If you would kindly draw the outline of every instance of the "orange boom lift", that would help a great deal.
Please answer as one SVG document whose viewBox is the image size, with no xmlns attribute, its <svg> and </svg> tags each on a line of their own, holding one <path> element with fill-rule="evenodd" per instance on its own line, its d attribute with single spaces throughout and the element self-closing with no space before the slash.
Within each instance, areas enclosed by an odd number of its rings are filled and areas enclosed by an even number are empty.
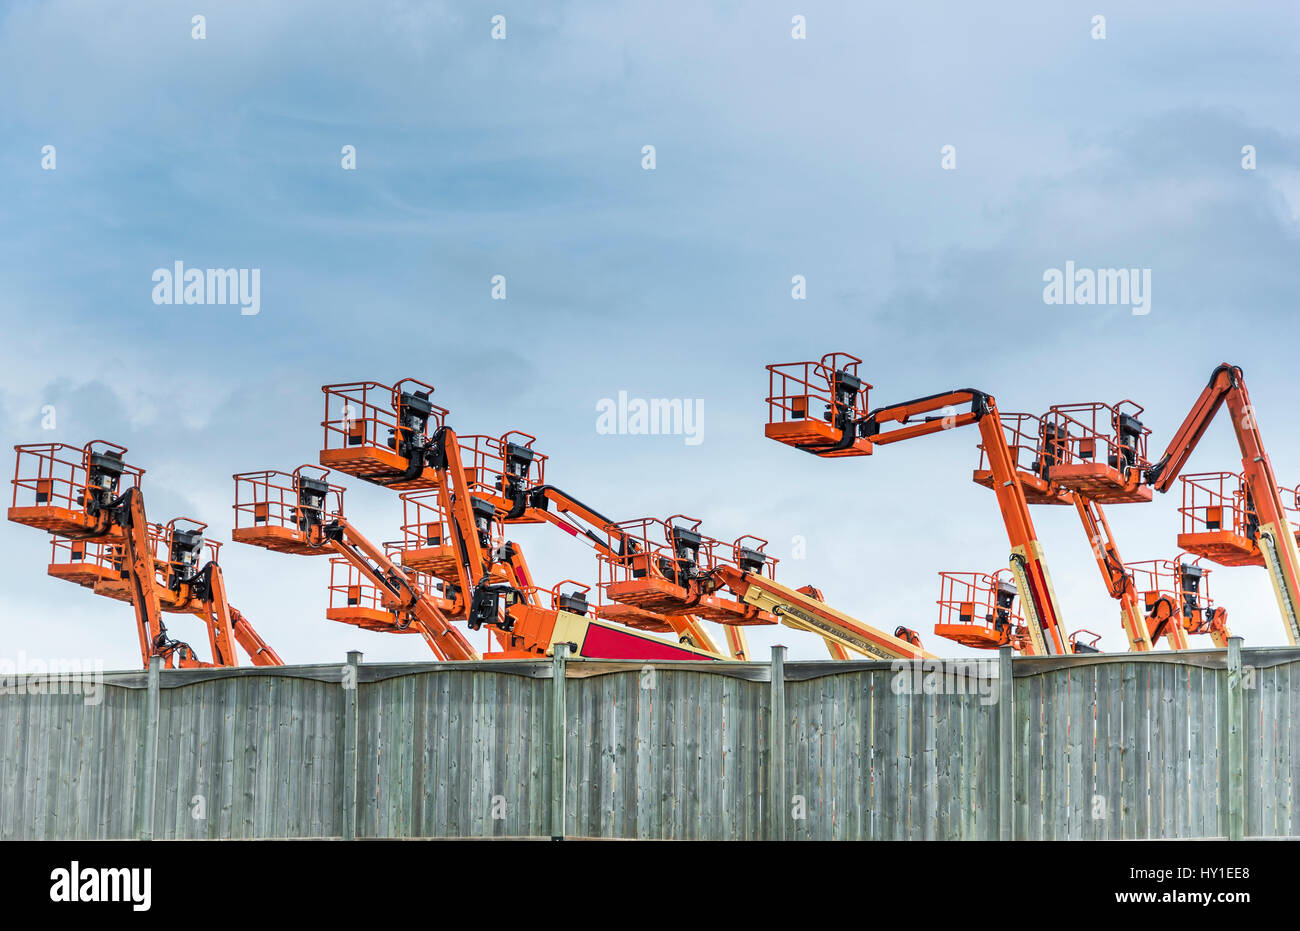
<svg viewBox="0 0 1300 931">
<path fill-rule="evenodd" d="M 392 616 L 392 628 L 400 633 L 413 625 L 440 659 L 462 660 L 479 658 L 477 652 L 451 623 L 442 606 L 418 586 L 414 578 L 395 563 L 383 549 L 370 542 L 343 515 L 343 488 L 328 481 L 329 470 L 305 464 L 291 473 L 269 470 L 235 474 L 235 527 L 232 539 L 279 552 L 303 555 L 323 555 L 332 553 L 345 559 L 367 581 L 382 593 L 380 603 Z"/>
<path fill-rule="evenodd" d="M 100 595 L 131 603 L 135 611 L 142 662 L 146 669 L 152 656 L 160 656 L 167 667 L 238 666 L 235 644 L 241 645 L 255 665 L 282 665 L 282 661 L 240 612 L 229 605 L 224 578 L 217 562 L 218 543 L 204 540 L 205 523 L 179 517 L 163 526 L 147 521 L 140 481 L 145 471 L 124 463 L 125 447 L 97 440 L 79 449 L 61 443 L 18 446 L 10 520 L 48 531 L 53 537 L 49 575 L 79 584 Z M 162 612 L 192 614 L 204 621 L 210 639 L 212 662 L 201 662 L 187 643 L 169 638 Z"/>
<path fill-rule="evenodd" d="M 319 461 L 367 481 L 405 491 L 434 490 L 441 521 L 437 543 L 428 546 L 444 558 L 443 571 L 456 573 L 456 581 L 443 583 L 451 606 L 441 612 L 445 622 L 462 616 L 472 630 L 489 625 L 502 649 L 487 654 L 489 658 L 546 655 L 558 641 L 570 643 L 577 655 L 636 659 L 715 659 L 719 654 L 682 644 L 667 643 L 642 632 L 589 617 L 584 595 L 534 586 L 517 545 L 491 546 L 494 522 L 534 523 L 545 519 L 528 508 L 528 492 L 542 484 L 543 457 L 531 450 L 532 437 L 515 431 L 499 438 L 458 435 L 445 423 L 448 411 L 431 402 L 432 386 L 408 378 L 389 388 L 371 381 L 326 386 L 325 444 Z M 420 558 L 403 552 L 402 559 Z"/>
<path fill-rule="evenodd" d="M 867 396 L 871 387 L 856 374 L 860 359 L 844 353 L 830 353 L 819 361 L 768 365 L 769 381 L 767 437 L 821 457 L 869 456 L 876 447 L 971 424 L 979 426 L 993 487 L 1001 510 L 1011 546 L 1010 568 L 1027 618 L 1028 652 L 1035 654 L 1065 654 L 1069 649 L 1051 582 L 1029 511 L 1025 492 L 993 396 L 974 389 L 955 390 L 867 411 Z"/>
<path fill-rule="evenodd" d="M 1258 524 L 1255 545 L 1268 570 L 1290 645 L 1300 645 L 1300 623 L 1297 612 L 1300 601 L 1300 558 L 1280 488 L 1263 443 L 1241 368 L 1225 363 L 1218 366 L 1168 446 L 1163 456 L 1146 470 L 1143 477 L 1152 489 L 1165 493 L 1171 487 L 1220 408 L 1226 404 L 1240 449 L 1247 502 L 1242 508 Z M 1216 527 L 1180 535 L 1178 542 L 1183 549 L 1228 566 L 1251 554 L 1250 541 L 1219 521 Z"/>
</svg>

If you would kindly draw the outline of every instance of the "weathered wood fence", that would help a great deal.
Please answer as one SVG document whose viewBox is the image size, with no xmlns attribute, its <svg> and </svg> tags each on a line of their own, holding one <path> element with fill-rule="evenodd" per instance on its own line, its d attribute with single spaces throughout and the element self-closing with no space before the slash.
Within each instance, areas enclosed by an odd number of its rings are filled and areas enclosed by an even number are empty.
<svg viewBox="0 0 1300 931">
<path fill-rule="evenodd" d="M 9 677 L 0 688 L 0 838 L 153 838 L 551 836 L 736 839 L 1122 838 L 1300 836 L 1300 649 L 1242 650 L 1235 640 L 1227 651 L 976 660 L 894 666 L 881 662 L 785 663 L 778 647 L 770 663 L 637 665 L 584 660 L 362 665 L 358 653 L 336 666 L 108 673 L 86 694 L 28 677 Z"/>
</svg>

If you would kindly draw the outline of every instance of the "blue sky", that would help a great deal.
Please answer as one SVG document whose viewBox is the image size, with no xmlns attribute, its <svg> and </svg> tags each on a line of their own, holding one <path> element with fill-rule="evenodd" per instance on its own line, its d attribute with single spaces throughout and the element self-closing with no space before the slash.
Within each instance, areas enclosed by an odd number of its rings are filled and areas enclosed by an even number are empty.
<svg viewBox="0 0 1300 931">
<path fill-rule="evenodd" d="M 933 637 L 938 570 L 1003 567 L 1008 547 L 991 495 L 969 482 L 977 436 L 966 430 L 885 449 L 869 459 L 824 462 L 763 440 L 765 364 L 845 350 L 859 355 L 880 404 L 965 385 L 993 392 L 1003 410 L 1042 410 L 1054 402 L 1137 399 L 1162 446 L 1218 361 L 1242 364 L 1280 480 L 1300 481 L 1291 403 L 1300 285 L 1300 145 L 1293 127 L 1300 75 L 1292 44 L 1300 14 L 1291 4 L 1180 4 L 1176 13 L 1079 4 L 717 4 L 231 3 L 192 9 L 157 3 L 0 3 L 0 418 L 5 443 L 115 439 L 144 467 L 151 517 L 194 516 L 228 539 L 232 472 L 313 461 L 319 451 L 322 383 L 413 376 L 431 382 L 461 433 L 536 433 L 553 481 L 618 518 L 692 513 L 718 538 L 759 533 L 782 558 L 801 534 L 808 557 L 781 562 L 779 579 L 819 585 L 834 605 L 882 627 L 913 626 L 944 654 L 964 652 Z M 0 646 L 5 654 L 97 656 L 114 669 L 137 662 L 130 610 L 44 576 L 45 542 L 26 527 L 0 527 Z M 372 660 L 424 658 L 423 645 L 325 622 L 325 565 L 230 544 L 222 554 L 234 601 L 288 661 L 327 661 L 359 648 Z M 1106 649 L 1124 648 L 1119 622 L 1072 512 L 1035 511 L 1067 625 L 1101 631 Z M 235 307 L 153 305 L 151 273 L 180 259 L 191 267 L 259 267 L 262 313 L 243 317 Z M 1152 310 L 1043 304 L 1043 271 L 1065 264 L 1152 269 Z M 596 404 L 616 395 L 704 399 L 704 440 L 597 434 Z M 1285 640 L 1264 571 L 1221 569 L 1210 583 L 1249 645 Z M 1111 508 L 1110 517 L 1127 560 L 1173 556 L 1177 493 L 1150 505 Z M 518 532 L 540 579 L 593 576 L 590 552 L 540 528 Z M 395 538 L 400 508 L 392 493 L 350 482 L 348 511 L 375 540 Z M 1236 468 L 1235 440 L 1226 420 L 1214 427 L 1189 469 Z M 819 642 L 787 630 L 750 631 L 756 654 L 783 641 L 797 659 L 823 656 Z M 508 300 L 491 300 L 491 276 L 507 276 Z M 808 300 L 790 299 L 794 274 L 807 276 Z M 491 16 L 506 15 L 507 39 L 491 40 Z M 793 14 L 806 16 L 807 40 L 790 38 Z M 206 39 L 191 39 L 193 13 L 206 14 Z M 340 168 L 342 146 L 356 146 L 357 170 Z M 199 644 L 200 631 L 177 619 L 171 630 Z M 942 146 L 956 146 L 957 169 L 940 168 Z M 1242 170 L 1242 146 L 1256 146 L 1257 169 Z M 656 146 L 657 170 L 640 168 L 645 144 Z M 40 408 L 53 404 L 58 427 L 42 430 Z M 44 145 L 56 146 L 57 169 L 41 170 Z M 1106 15 L 1106 39 L 1092 39 L 1094 14 Z"/>
</svg>

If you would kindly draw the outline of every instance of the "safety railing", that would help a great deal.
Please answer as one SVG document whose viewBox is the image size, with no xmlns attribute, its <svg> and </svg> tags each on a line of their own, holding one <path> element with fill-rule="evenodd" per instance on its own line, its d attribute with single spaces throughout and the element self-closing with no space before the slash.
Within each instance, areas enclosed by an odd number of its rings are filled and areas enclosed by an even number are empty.
<svg viewBox="0 0 1300 931">
<path fill-rule="evenodd" d="M 743 571 L 765 576 L 775 580 L 775 567 L 779 560 L 764 551 L 770 541 L 753 535 L 746 534 L 736 539 L 732 544 L 729 562 Z M 716 559 L 719 554 L 715 550 L 714 555 Z M 717 568 L 716 563 L 709 568 Z"/>
<path fill-rule="evenodd" d="M 164 576 L 163 581 L 171 587 L 176 581 L 189 579 L 198 569 L 209 562 L 215 563 L 219 561 L 220 542 L 206 537 L 207 524 L 189 517 L 178 517 L 160 527 L 156 538 L 151 534 L 156 562 Z"/>
<path fill-rule="evenodd" d="M 1079 629 L 1069 635 L 1070 653 L 1100 653 L 1101 651 L 1098 645 L 1101 639 L 1101 634 L 1087 629 Z"/>
<path fill-rule="evenodd" d="M 335 556 L 330 559 L 329 600 L 326 616 L 329 620 L 352 624 L 364 629 L 388 633 L 417 633 L 419 628 L 413 625 L 399 626 L 398 617 L 390 607 L 392 596 L 375 584 L 353 563 L 344 557 Z M 436 579 L 426 573 L 404 566 L 403 573 L 418 593 L 435 598 L 441 597 Z M 386 555 L 396 563 L 401 552 L 401 542 L 383 543 Z"/>
<path fill-rule="evenodd" d="M 95 439 L 80 448 L 61 443 L 15 445 L 16 457 L 9 519 L 56 533 L 75 533 L 87 529 L 86 511 L 92 502 L 107 504 L 133 486 L 139 487 L 144 470 L 124 462 L 125 446 Z"/>
<path fill-rule="evenodd" d="M 616 523 L 616 527 L 622 536 L 621 547 L 613 553 L 596 552 L 602 572 L 600 586 L 606 592 L 617 583 L 648 579 L 662 579 L 678 585 L 685 581 L 684 573 L 687 568 L 670 547 L 669 523 L 656 518 L 643 518 Z"/>
<path fill-rule="evenodd" d="M 458 578 L 458 567 L 461 557 L 453 535 L 449 518 L 442 506 L 439 493 L 436 489 L 402 493 L 401 498 L 403 507 L 402 538 L 395 543 L 397 561 L 403 566 L 432 574 L 440 579 L 453 581 Z M 476 513 L 476 521 L 484 523 L 487 528 L 487 547 L 494 548 L 504 543 L 504 531 L 499 521 L 483 519 Z"/>
<path fill-rule="evenodd" d="M 324 554 L 330 550 L 308 542 L 311 528 L 343 513 L 343 487 L 328 482 L 329 470 L 318 466 L 301 465 L 290 474 L 276 469 L 234 474 L 235 496 L 235 518 L 232 539 L 282 552 L 310 555 Z"/>
<path fill-rule="evenodd" d="M 838 409 L 845 409 L 855 417 L 865 416 L 868 411 L 868 392 L 872 386 L 858 377 L 858 367 L 863 360 L 846 353 L 830 353 L 818 360 L 766 365 L 769 374 L 768 409 L 768 424 L 775 424 L 814 420 L 831 424 Z"/>
<path fill-rule="evenodd" d="M 266 470 L 233 475 L 235 483 L 235 529 L 270 526 L 300 529 L 303 521 L 315 515 L 316 521 L 343 514 L 343 487 L 328 482 L 329 469 L 304 464 L 290 473 L 277 470 Z M 305 487 L 304 479 L 324 484 L 323 503 L 319 508 L 299 501 Z"/>
<path fill-rule="evenodd" d="M 1182 502 L 1179 508 L 1183 533 L 1196 533 L 1226 531 L 1251 540 L 1257 535 L 1258 523 L 1252 507 L 1248 507 L 1248 496 L 1243 475 L 1232 472 L 1207 472 L 1178 476 L 1182 486 Z"/>
<path fill-rule="evenodd" d="M 404 379 L 391 386 L 371 381 L 335 384 L 321 387 L 325 396 L 324 449 L 329 450 L 368 447 L 396 450 L 402 441 L 408 439 L 412 427 L 403 421 L 403 402 L 419 403 L 420 420 L 425 420 L 426 431 L 430 433 L 444 425 L 448 410 L 428 401 L 434 387 L 413 379 Z"/>
<path fill-rule="evenodd" d="M 1003 569 L 993 573 L 965 571 L 939 573 L 940 591 L 937 602 L 939 613 L 935 629 L 936 634 L 971 647 L 988 648 L 1015 641 L 1023 632 L 1023 619 L 1016 605 L 1016 587 L 1009 569 Z"/>
<path fill-rule="evenodd" d="M 1145 470 L 1151 465 L 1147 457 L 1147 445 L 1150 429 L 1142 425 L 1140 418 L 1143 408 L 1131 400 L 1124 400 L 1112 405 L 1100 402 L 1054 405 L 1043 418 L 1042 457 L 1063 465 L 1092 464 L 1106 465 L 1126 475 L 1134 469 Z"/>
<path fill-rule="evenodd" d="M 1125 564 L 1143 601 L 1145 608 L 1149 614 L 1160 599 L 1166 598 L 1186 622 L 1184 626 L 1193 632 L 1203 623 L 1203 619 L 1213 614 L 1216 605 L 1211 595 L 1209 577 L 1213 571 L 1204 563 L 1205 557 L 1182 554 L 1172 559 L 1158 559 L 1139 561 Z"/>
<path fill-rule="evenodd" d="M 1279 489 L 1284 511 L 1294 533 L 1300 536 L 1300 485 L 1296 486 L 1284 486 Z"/>
<path fill-rule="evenodd" d="M 1042 476 L 1041 466 L 1039 460 L 1039 443 L 1044 418 L 1034 414 L 1015 412 L 1000 412 L 1000 417 L 1006 442 L 1012 456 L 1014 466 L 1017 470 Z M 982 442 L 978 447 L 980 452 L 979 471 L 988 471 L 991 467 L 985 446 Z"/>
<path fill-rule="evenodd" d="M 402 549 L 418 549 L 448 545 L 452 538 L 447 516 L 442 508 L 439 491 L 434 490 L 404 492 L 400 497 L 403 509 L 402 534 Z"/>
<path fill-rule="evenodd" d="M 95 540 L 82 540 L 52 535 L 50 561 L 47 574 L 89 588 L 100 582 L 117 578 L 121 570 L 120 550 L 110 544 Z"/>
<path fill-rule="evenodd" d="M 520 591 L 526 601 L 545 605 L 554 611 L 563 611 L 582 616 L 597 617 L 598 606 L 592 599 L 592 586 L 572 579 L 565 579 L 548 588 L 536 585 L 520 587 Z"/>
<path fill-rule="evenodd" d="M 492 495 L 503 495 L 512 490 L 526 490 L 544 484 L 546 456 L 531 449 L 536 438 L 520 431 L 511 431 L 499 437 L 476 434 L 458 436 L 463 466 L 470 491 Z"/>
</svg>

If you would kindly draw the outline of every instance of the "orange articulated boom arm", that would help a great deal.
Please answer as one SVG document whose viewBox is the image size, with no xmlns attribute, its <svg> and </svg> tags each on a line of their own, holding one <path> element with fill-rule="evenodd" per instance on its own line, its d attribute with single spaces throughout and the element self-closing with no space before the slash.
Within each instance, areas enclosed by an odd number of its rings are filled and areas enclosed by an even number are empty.
<svg viewBox="0 0 1300 931">
<path fill-rule="evenodd" d="M 514 543 L 503 546 L 501 566 L 507 577 L 504 581 L 493 572 L 495 555 L 490 545 L 490 525 L 499 519 L 496 506 L 491 502 L 472 493 L 464 465 L 464 457 L 458 436 L 451 427 L 443 426 L 434 433 L 428 459 L 438 479 L 438 495 L 457 556 L 456 567 L 458 582 L 457 611 L 462 611 L 472 630 L 488 623 L 498 642 L 504 646 L 510 642 L 506 635 L 512 623 L 510 614 L 500 608 L 498 594 L 508 593 L 525 602 L 536 603 L 535 587 L 523 555 Z"/>
<path fill-rule="evenodd" d="M 1166 492 L 1176 479 L 1219 409 L 1227 404 L 1241 454 L 1243 471 L 1259 525 L 1259 546 L 1269 572 L 1289 643 L 1300 647 L 1300 553 L 1285 510 L 1280 487 L 1265 449 L 1240 367 L 1224 363 L 1218 366 L 1161 458 L 1146 472 L 1146 480 L 1157 491 Z"/>
<path fill-rule="evenodd" d="M 236 666 L 237 660 L 233 646 L 236 641 L 244 650 L 254 666 L 280 666 L 284 664 L 281 658 L 257 633 L 244 615 L 229 604 L 223 574 L 219 565 L 214 562 L 203 570 L 209 624 L 213 646 L 213 662 L 222 665 Z"/>
<path fill-rule="evenodd" d="M 922 659 L 936 657 L 919 646 L 866 624 L 828 606 L 812 595 L 790 588 L 759 574 L 744 572 L 732 566 L 723 566 L 715 570 L 721 583 L 732 590 L 744 602 L 774 615 L 785 625 L 822 636 L 831 646 L 832 656 L 837 659 L 844 658 L 842 651 L 846 649 L 868 656 L 881 659 Z"/>
<path fill-rule="evenodd" d="M 391 607 L 409 616 L 412 622 L 418 624 L 427 642 L 437 655 L 448 660 L 476 660 L 480 658 L 469 642 L 429 596 L 420 591 L 383 550 L 373 545 L 343 517 L 335 515 L 326 526 L 317 525 L 312 536 L 320 535 L 320 545 L 327 545 L 347 559 L 373 584 L 391 597 Z"/>
<path fill-rule="evenodd" d="M 165 629 L 161 619 L 161 607 L 156 585 L 156 571 L 142 492 L 138 487 L 131 487 L 113 504 L 117 522 L 122 528 L 124 567 L 128 573 L 131 587 L 131 599 L 135 610 L 143 661 L 147 668 L 151 656 L 162 646 L 165 639 Z"/>
<path fill-rule="evenodd" d="M 1069 644 L 1062 625 L 1055 595 L 1012 453 L 993 396 L 974 389 L 961 389 L 872 410 L 859 426 L 860 435 L 875 445 L 884 445 L 974 423 L 978 425 L 992 475 L 992 482 L 1011 546 L 1011 568 L 1020 592 L 1032 654 L 1069 653 Z M 954 407 L 969 404 L 969 411 L 955 412 Z M 890 424 L 899 425 L 887 430 L 881 427 Z"/>
<path fill-rule="evenodd" d="M 543 520 L 559 528 L 573 537 L 585 540 L 599 553 L 610 558 L 626 555 L 631 537 L 618 523 L 552 485 L 540 485 L 529 490 L 526 514 L 533 518 Z M 680 639 L 710 653 L 721 655 L 720 651 L 697 617 L 690 614 L 669 614 L 662 617 Z M 724 624 L 729 652 L 734 659 L 748 658 L 748 648 L 744 633 L 739 627 Z M 566 520 L 565 516 L 575 519 L 585 526 Z M 555 512 L 550 511 L 550 504 L 555 506 Z"/>
<path fill-rule="evenodd" d="M 1126 569 L 1100 504 L 1078 493 L 1072 495 L 1076 508 L 1109 592 L 1121 604 L 1121 619 L 1131 651 L 1150 651 L 1153 646 L 1144 611 L 1140 606 L 1133 579 Z M 1168 634 L 1171 645 L 1176 649 L 1187 649 L 1186 635 L 1178 628 L 1177 632 L 1170 630 Z"/>
<path fill-rule="evenodd" d="M 1236 387 L 1244 393 L 1241 368 L 1224 363 L 1214 370 L 1210 379 L 1169 444 L 1163 456 L 1151 465 L 1145 476 L 1147 483 L 1155 490 L 1165 494 L 1171 487 L 1222 405 Z"/>
<path fill-rule="evenodd" d="M 579 501 L 567 493 L 550 484 L 532 488 L 529 493 L 527 513 L 556 526 L 572 536 L 583 538 L 601 552 L 609 556 L 618 555 L 612 547 L 615 542 L 624 547 L 629 536 L 617 523 Z M 575 518 L 588 526 L 582 527 L 563 519 L 560 514 Z M 549 507 L 552 503 L 556 507 L 553 513 Z M 600 533 L 606 535 L 602 540 Z"/>
<path fill-rule="evenodd" d="M 248 655 L 253 666 L 279 666 L 284 665 L 283 661 L 275 650 L 269 646 L 253 628 L 242 613 L 232 607 L 230 609 L 235 639 Z"/>
<path fill-rule="evenodd" d="M 460 589 L 466 599 L 488 572 L 488 562 L 481 543 L 474 503 L 463 468 L 462 454 L 456 432 L 444 426 L 435 433 L 431 456 L 438 479 L 439 498 L 460 557 L 457 561 Z"/>
</svg>

